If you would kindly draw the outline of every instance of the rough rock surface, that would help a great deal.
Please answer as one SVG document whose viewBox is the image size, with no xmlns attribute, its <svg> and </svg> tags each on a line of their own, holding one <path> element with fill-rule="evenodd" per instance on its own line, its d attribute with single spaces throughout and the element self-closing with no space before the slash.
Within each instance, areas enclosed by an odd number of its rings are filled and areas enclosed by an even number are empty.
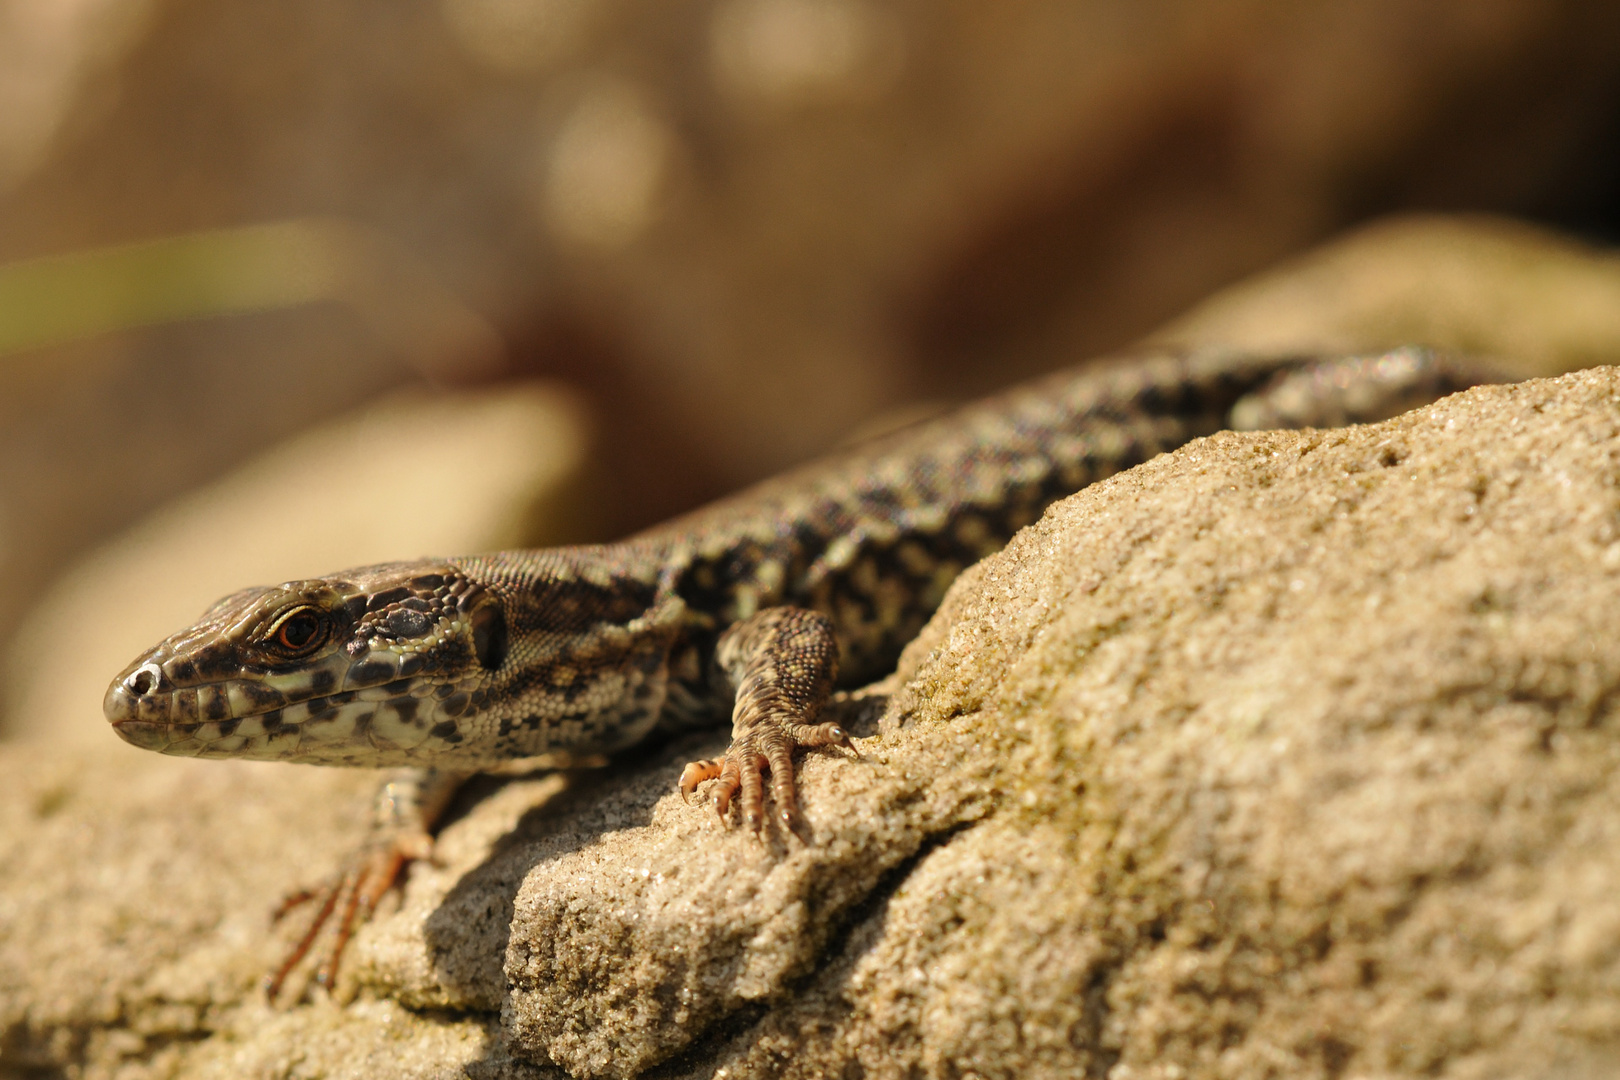
<svg viewBox="0 0 1620 1080">
<path fill-rule="evenodd" d="M 605 834 L 592 824 L 544 846 L 518 895 L 507 961 L 511 1037 L 579 1074 L 628 1073 L 686 1043 L 695 1024 L 729 1012 L 741 1026 L 711 1059 L 736 1074 L 829 1075 L 858 1064 L 873 1075 L 1142 1076 L 1591 1075 L 1620 1066 L 1619 743 L 1614 696 L 1620 665 L 1620 372 L 1599 369 L 1548 382 L 1479 390 L 1383 425 L 1339 432 L 1217 436 L 1072 497 L 961 583 L 938 620 L 917 675 L 891 704 L 867 764 L 807 769 L 816 847 L 762 860 L 731 836 L 693 857 L 697 830 L 671 798 L 654 809 L 646 828 Z"/>
<path fill-rule="evenodd" d="M 802 772 L 814 845 L 723 832 L 670 791 L 680 761 L 718 744 L 702 736 L 638 754 L 606 772 L 531 777 L 473 792 L 441 837 L 442 865 L 416 867 L 398 908 L 361 934 L 349 972 L 363 993 L 347 1010 L 323 1002 L 276 1015 L 252 999 L 253 976 L 278 948 L 262 914 L 279 889 L 330 866 L 355 831 L 343 811 L 363 799 L 364 778 L 334 771 L 75 754 L 1 753 L 0 1064 L 73 1067 L 90 1076 L 630 1075 L 663 1061 L 659 1075 L 1104 1076 L 1114 1077 L 1608 1076 L 1620 1066 L 1620 716 L 1620 370 L 1603 368 L 1516 386 L 1482 388 L 1384 424 L 1342 431 L 1217 435 L 1077 494 L 965 577 L 901 666 L 908 679 L 873 727 L 873 706 L 849 705 L 865 760 L 809 755 Z"/>
</svg>

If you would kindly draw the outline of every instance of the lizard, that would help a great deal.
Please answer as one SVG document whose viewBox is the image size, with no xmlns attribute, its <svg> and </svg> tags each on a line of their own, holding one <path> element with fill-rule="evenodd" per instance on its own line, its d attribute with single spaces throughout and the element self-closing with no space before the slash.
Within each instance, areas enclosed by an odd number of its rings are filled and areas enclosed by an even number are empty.
<svg viewBox="0 0 1620 1080">
<path fill-rule="evenodd" d="M 103 709 L 118 735 L 134 745 L 164 753 L 402 769 L 381 786 L 368 842 L 324 888 L 296 893 L 282 906 L 317 900 L 314 921 L 264 986 L 271 1001 L 327 923 L 336 936 L 315 980 L 330 986 L 345 944 L 410 861 L 430 855 L 432 826 L 467 776 L 538 756 L 599 755 L 633 746 L 656 732 L 731 719 L 732 741 L 722 758 L 688 764 L 677 784 L 688 801 L 701 790 L 724 825 L 732 811 L 757 835 L 766 821 L 766 788 L 781 827 L 804 838 L 792 760 L 796 748 L 857 747 L 848 730 L 819 716 L 836 687 L 860 685 L 887 672 L 965 567 L 1000 548 L 1052 502 L 1121 470 L 1223 428 L 1330 427 L 1385 418 L 1479 382 L 1502 381 L 1494 371 L 1419 347 L 1347 357 L 1270 356 L 1209 348 L 1154 350 L 1061 372 L 835 454 L 616 543 L 394 562 L 233 593 L 132 662 L 110 683 Z"/>
</svg>

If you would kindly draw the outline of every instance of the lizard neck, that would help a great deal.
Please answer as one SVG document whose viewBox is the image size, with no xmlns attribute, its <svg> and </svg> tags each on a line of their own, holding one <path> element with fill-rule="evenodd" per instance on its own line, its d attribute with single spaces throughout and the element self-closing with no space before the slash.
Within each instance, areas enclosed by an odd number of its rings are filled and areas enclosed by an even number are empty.
<svg viewBox="0 0 1620 1080">
<path fill-rule="evenodd" d="M 453 565 L 497 598 L 505 615 L 506 657 L 488 682 L 477 730 L 467 732 L 466 755 L 486 753 L 494 760 L 582 747 L 605 752 L 638 742 L 654 724 L 665 703 L 670 680 L 669 656 L 686 627 L 686 607 L 662 584 L 668 576 L 653 552 L 632 543 L 501 552 L 451 561 Z"/>
</svg>

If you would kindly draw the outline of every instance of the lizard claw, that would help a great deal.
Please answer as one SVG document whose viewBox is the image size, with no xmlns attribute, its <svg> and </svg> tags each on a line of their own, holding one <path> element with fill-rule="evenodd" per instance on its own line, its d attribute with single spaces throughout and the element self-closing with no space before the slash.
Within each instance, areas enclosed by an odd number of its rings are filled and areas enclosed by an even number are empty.
<svg viewBox="0 0 1620 1080">
<path fill-rule="evenodd" d="M 709 794 L 707 800 L 723 828 L 727 825 L 727 814 L 736 792 L 741 784 L 741 772 L 729 751 L 723 763 L 708 759 L 690 763 L 684 768 L 679 783 L 683 799 L 691 806 L 693 794 L 699 786 L 713 780 L 720 781 Z"/>
<path fill-rule="evenodd" d="M 683 801 L 692 806 L 692 796 L 700 785 L 716 778 L 723 781 L 711 794 L 708 801 L 722 827 L 727 825 L 727 814 L 733 793 L 736 788 L 736 767 L 728 762 L 724 765 L 710 758 L 686 764 L 679 781 Z M 730 783 L 726 783 L 728 769 L 732 775 Z"/>
<path fill-rule="evenodd" d="M 803 823 L 798 810 L 792 751 L 798 747 L 841 746 L 858 758 L 862 757 L 847 732 L 835 723 L 817 725 L 784 724 L 772 730 L 747 735 L 735 741 L 720 761 L 706 759 L 687 764 L 678 783 L 684 800 L 691 806 L 693 795 L 701 785 L 715 780 L 707 800 L 723 826 L 728 825 L 728 814 L 734 802 L 739 806 L 743 824 L 758 836 L 764 823 L 765 774 L 771 776 L 770 792 L 783 826 L 796 835 L 802 835 Z"/>
<path fill-rule="evenodd" d="M 857 759 L 863 758 L 852 738 L 840 724 L 830 722 L 813 725 L 792 725 L 791 734 L 796 746 L 803 747 L 839 746 L 849 751 Z"/>
<path fill-rule="evenodd" d="M 691 805 L 691 797 L 698 787 L 705 782 L 720 776 L 723 770 L 720 764 L 710 759 L 705 759 L 687 764 L 683 770 L 678 783 L 684 801 Z"/>
</svg>

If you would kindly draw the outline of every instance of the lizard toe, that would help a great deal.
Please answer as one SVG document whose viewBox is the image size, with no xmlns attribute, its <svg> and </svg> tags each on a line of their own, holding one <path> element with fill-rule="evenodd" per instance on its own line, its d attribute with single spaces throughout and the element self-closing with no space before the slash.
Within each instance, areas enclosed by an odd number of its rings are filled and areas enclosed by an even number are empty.
<svg viewBox="0 0 1620 1080">
<path fill-rule="evenodd" d="M 341 999 L 349 997 L 336 987 L 337 973 L 345 951 L 355 932 L 369 920 L 380 899 L 395 885 L 404 867 L 416 859 L 429 859 L 432 855 L 432 839 L 424 831 L 400 830 L 377 836 L 354 853 L 339 871 L 317 888 L 299 890 L 284 899 L 272 914 L 272 922 L 278 922 L 296 908 L 312 902 L 316 907 L 312 918 L 275 970 L 266 976 L 261 984 L 267 1000 L 276 1005 L 289 977 L 313 950 L 324 932 L 331 932 L 332 942 L 322 955 L 312 980 Z M 302 989 L 287 1005 L 294 1004 L 303 997 Z"/>
</svg>

